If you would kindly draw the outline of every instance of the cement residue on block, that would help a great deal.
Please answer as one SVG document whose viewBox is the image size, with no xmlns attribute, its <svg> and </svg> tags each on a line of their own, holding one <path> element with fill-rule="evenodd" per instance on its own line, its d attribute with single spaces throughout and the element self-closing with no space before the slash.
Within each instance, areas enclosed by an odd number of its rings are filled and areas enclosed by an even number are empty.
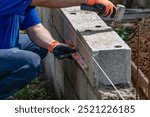
<svg viewBox="0 0 150 117">
<path fill-rule="evenodd" d="M 130 84 L 119 84 L 121 85 L 116 85 L 116 87 L 122 96 L 125 100 L 135 100 L 136 98 L 136 91 L 134 87 Z M 111 86 L 101 85 L 100 88 L 99 93 L 100 91 L 102 100 L 120 100 L 121 99 L 116 90 Z"/>
</svg>

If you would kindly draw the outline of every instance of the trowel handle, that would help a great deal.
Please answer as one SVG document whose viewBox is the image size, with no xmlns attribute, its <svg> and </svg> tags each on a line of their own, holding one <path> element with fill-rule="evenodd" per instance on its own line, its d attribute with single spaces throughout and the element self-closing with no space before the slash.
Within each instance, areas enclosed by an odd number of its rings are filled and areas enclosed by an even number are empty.
<svg viewBox="0 0 150 117">
<path fill-rule="evenodd" d="M 97 8 L 96 7 L 84 4 L 81 5 L 81 10 L 85 10 L 90 11 L 97 12 Z"/>
<path fill-rule="evenodd" d="M 96 4 L 93 6 L 88 5 L 86 4 L 82 4 L 81 6 L 81 10 L 84 10 L 96 12 L 99 14 L 103 14 L 105 11 L 106 7 L 105 6 L 100 4 Z"/>
</svg>

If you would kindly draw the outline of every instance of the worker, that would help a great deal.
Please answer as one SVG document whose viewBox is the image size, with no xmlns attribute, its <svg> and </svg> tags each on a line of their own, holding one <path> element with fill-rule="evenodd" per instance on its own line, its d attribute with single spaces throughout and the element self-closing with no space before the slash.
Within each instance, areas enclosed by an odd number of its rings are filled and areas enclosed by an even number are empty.
<svg viewBox="0 0 150 117">
<path fill-rule="evenodd" d="M 102 16 L 110 16 L 116 11 L 116 7 L 108 0 L 0 0 L 0 99 L 5 99 L 9 96 L 14 95 L 16 92 L 24 87 L 34 79 L 39 72 L 40 68 L 40 61 L 46 56 L 48 52 L 53 53 L 56 58 L 60 59 L 71 58 L 71 54 L 76 52 L 76 50 L 72 49 L 66 45 L 55 40 L 53 38 L 50 33 L 41 23 L 36 11 L 35 6 L 38 6 L 52 8 L 60 8 L 72 6 L 78 6 L 82 4 L 86 4 L 92 6 L 96 4 L 103 4 L 106 8 Z M 19 30 L 26 30 L 27 34 L 30 39 L 25 39 L 19 38 Z"/>
</svg>

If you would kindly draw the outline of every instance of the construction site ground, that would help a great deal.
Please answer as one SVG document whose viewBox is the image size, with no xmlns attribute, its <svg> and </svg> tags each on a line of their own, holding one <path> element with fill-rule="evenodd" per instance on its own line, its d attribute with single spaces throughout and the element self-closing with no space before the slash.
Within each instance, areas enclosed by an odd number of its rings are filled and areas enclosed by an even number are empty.
<svg viewBox="0 0 150 117">
<path fill-rule="evenodd" d="M 14 99 L 19 100 L 56 100 L 57 98 L 54 91 L 53 86 L 53 84 L 47 79 L 43 68 L 42 69 L 39 75 L 29 84 L 21 90 L 16 93 L 14 97 Z"/>
<path fill-rule="evenodd" d="M 118 32 L 122 30 L 122 34 L 120 34 L 124 39 L 124 40 L 129 46 L 132 50 L 132 59 L 137 66 L 137 47 L 138 31 L 138 25 L 139 23 L 139 27 L 140 31 L 139 29 L 140 41 L 140 54 L 139 58 L 140 58 L 139 66 L 143 73 L 148 77 L 150 74 L 148 73 L 150 73 L 149 69 L 150 63 L 149 59 L 150 55 L 149 56 L 150 46 L 150 19 L 138 19 L 140 20 L 135 20 L 127 23 L 123 23 L 111 24 L 112 28 Z M 131 31 L 126 31 L 129 30 Z"/>
<path fill-rule="evenodd" d="M 132 50 L 132 60 L 137 66 L 137 44 L 138 46 L 137 40 L 139 36 L 140 43 L 139 46 L 140 47 L 139 54 L 139 67 L 140 69 L 147 78 L 149 78 L 150 76 L 150 19 L 148 18 L 142 18 L 144 19 L 139 19 L 131 21 L 124 23 L 114 23 L 114 22 L 109 24 L 120 36 L 129 46 Z M 139 31 L 138 29 L 139 27 Z"/>
</svg>

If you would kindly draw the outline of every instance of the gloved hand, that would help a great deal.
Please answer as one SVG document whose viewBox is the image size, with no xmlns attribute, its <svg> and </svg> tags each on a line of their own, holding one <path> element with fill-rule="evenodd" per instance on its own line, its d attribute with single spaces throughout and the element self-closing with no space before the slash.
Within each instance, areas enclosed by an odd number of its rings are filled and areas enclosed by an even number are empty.
<svg viewBox="0 0 150 117">
<path fill-rule="evenodd" d="M 112 19 L 115 15 L 116 13 L 116 8 L 113 4 L 113 3 L 107 0 L 87 0 L 87 5 L 93 6 L 97 8 L 98 8 L 98 5 L 102 5 L 106 7 L 105 8 L 104 10 L 106 10 L 102 12 L 102 16 L 106 16 L 104 17 L 109 16 L 111 16 Z M 101 9 L 100 8 L 100 10 L 101 10 Z"/>
<path fill-rule="evenodd" d="M 54 41 L 51 43 L 50 44 L 48 48 L 49 52 L 53 53 L 55 57 L 57 57 L 59 59 L 63 59 L 67 58 L 72 59 L 72 55 L 71 54 L 76 52 L 76 50 L 71 48 L 65 44 L 59 43 L 58 41 Z"/>
</svg>

